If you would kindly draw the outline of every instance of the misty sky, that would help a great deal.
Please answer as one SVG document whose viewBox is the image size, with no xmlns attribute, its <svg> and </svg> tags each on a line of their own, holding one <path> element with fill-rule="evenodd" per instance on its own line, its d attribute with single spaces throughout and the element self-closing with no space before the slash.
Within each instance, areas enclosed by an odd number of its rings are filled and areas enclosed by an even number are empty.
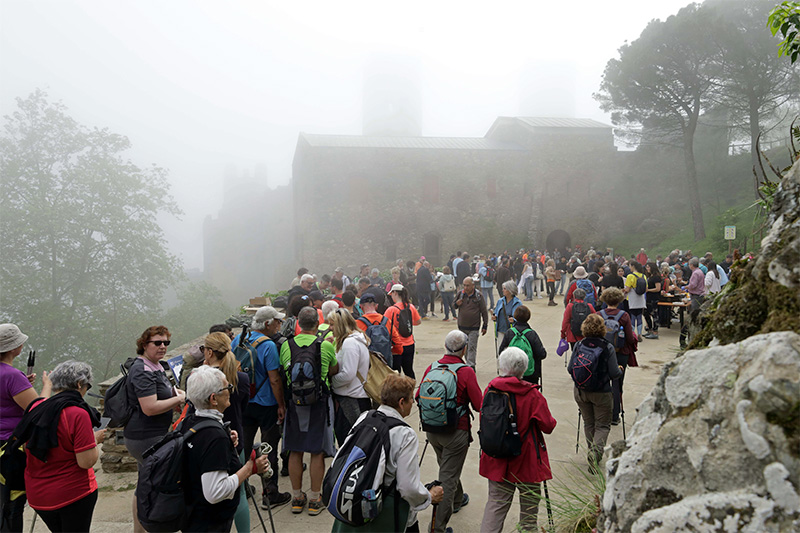
<svg viewBox="0 0 800 533">
<path fill-rule="evenodd" d="M 77 121 L 128 136 L 134 146 L 128 156 L 141 167 L 154 163 L 169 169 L 173 195 L 186 213 L 180 221 L 170 220 L 164 224 L 172 251 L 182 257 L 187 268 L 202 267 L 202 219 L 208 214 L 217 215 L 225 169 L 230 165 L 252 173 L 257 164 L 266 166 L 269 186 L 288 184 L 298 133 L 361 134 L 361 101 L 365 64 L 390 56 L 415 73 L 423 100 L 422 127 L 425 136 L 483 136 L 497 116 L 575 116 L 609 122 L 590 95 L 598 89 L 603 68 L 624 41 L 636 39 L 649 20 L 673 15 L 686 1 L 625 0 L 554 2 L 550 6 L 540 1 L 491 2 L 417 1 L 259 2 L 150 1 L 0 0 L 0 114 L 8 115 L 15 107 L 14 97 L 25 97 L 37 87 L 47 90 L 51 100 L 62 100 Z"/>
</svg>

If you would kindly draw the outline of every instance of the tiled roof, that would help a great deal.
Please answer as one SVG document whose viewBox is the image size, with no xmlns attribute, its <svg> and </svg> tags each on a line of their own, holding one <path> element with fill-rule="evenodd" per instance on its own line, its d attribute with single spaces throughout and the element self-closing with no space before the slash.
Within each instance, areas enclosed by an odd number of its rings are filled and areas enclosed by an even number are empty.
<svg viewBox="0 0 800 533">
<path fill-rule="evenodd" d="M 613 127 L 591 119 L 563 118 L 533 117 L 513 117 L 517 120 L 530 127 L 535 128 L 611 128 Z"/>
<path fill-rule="evenodd" d="M 379 148 L 416 149 L 482 150 L 524 150 L 520 145 L 487 138 L 455 137 L 402 137 L 380 136 L 332 135 L 325 135 L 301 133 L 300 135 L 313 147 Z"/>
</svg>

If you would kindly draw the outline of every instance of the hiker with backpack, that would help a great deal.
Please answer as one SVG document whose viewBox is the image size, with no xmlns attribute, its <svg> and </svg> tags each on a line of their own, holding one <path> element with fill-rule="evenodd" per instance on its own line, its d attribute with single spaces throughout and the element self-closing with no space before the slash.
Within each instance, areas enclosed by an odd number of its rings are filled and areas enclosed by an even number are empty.
<svg viewBox="0 0 800 533">
<path fill-rule="evenodd" d="M 597 314 L 605 320 L 606 338 L 613 346 L 616 352 L 617 363 L 621 368 L 623 374 L 612 382 L 613 400 L 614 400 L 611 425 L 619 425 L 622 406 L 622 398 L 625 373 L 628 366 L 634 367 L 639 366 L 635 355 L 638 348 L 638 341 L 633 330 L 630 315 L 617 307 L 626 299 L 621 289 L 611 288 L 603 292 L 602 302 L 608 306 Z"/>
<path fill-rule="evenodd" d="M 415 340 L 413 334 L 413 326 L 421 324 L 421 317 L 415 306 L 411 303 L 408 290 L 401 285 L 393 285 L 390 295 L 394 303 L 386 311 L 384 315 L 390 325 L 390 332 L 392 339 L 392 369 L 403 372 L 407 376 L 414 379 L 415 375 L 413 366 L 415 351 Z"/>
<path fill-rule="evenodd" d="M 659 308 L 658 303 L 661 299 L 661 295 L 663 288 L 662 277 L 659 269 L 656 264 L 651 262 L 645 265 L 645 273 L 647 277 L 646 304 L 645 318 L 646 322 L 646 332 L 643 338 L 654 340 L 658 340 L 659 316 Z"/>
<path fill-rule="evenodd" d="M 361 331 L 365 333 L 370 340 L 370 350 L 380 353 L 388 365 L 391 367 L 394 359 L 392 352 L 393 345 L 402 345 L 402 339 L 397 331 L 394 330 L 390 331 L 391 325 L 388 318 L 378 312 L 378 306 L 374 294 L 368 293 L 362 297 L 361 302 L 363 315 L 355 320 L 355 324 Z"/>
<path fill-rule="evenodd" d="M 236 358 L 247 375 L 251 386 L 249 402 L 244 411 L 242 420 L 243 430 L 243 449 L 245 457 L 249 457 L 257 431 L 261 432 L 261 441 L 269 444 L 272 449 L 268 458 L 277 471 L 278 444 L 281 437 L 281 429 L 286 410 L 278 347 L 281 338 L 279 332 L 286 316 L 269 305 L 258 309 L 252 320 L 250 330 L 236 336 L 231 345 Z M 272 477 L 261 477 L 262 490 L 261 507 L 265 509 L 285 504 L 292 498 L 288 492 L 281 493 L 278 489 L 278 475 L 274 471 Z"/>
<path fill-rule="evenodd" d="M 564 313 L 561 328 L 561 339 L 566 339 L 569 343 L 571 348 L 574 348 L 575 343 L 582 340 L 581 326 L 586 317 L 595 312 L 595 307 L 585 301 L 586 292 L 582 289 L 576 289 L 573 293 L 573 299 L 567 306 Z"/>
<path fill-rule="evenodd" d="M 625 286 L 623 290 L 627 297 L 628 308 L 627 310 L 630 315 L 633 326 L 636 332 L 637 340 L 642 342 L 643 315 L 647 306 L 646 299 L 647 283 L 647 279 L 644 274 L 644 267 L 638 262 L 633 260 L 629 262 L 631 273 L 625 278 Z"/>
<path fill-rule="evenodd" d="M 444 315 L 443 321 L 447 322 L 452 311 L 454 319 L 457 317 L 453 306 L 455 297 L 456 285 L 455 277 L 451 274 L 451 267 L 445 266 L 439 279 L 438 284 L 445 316 Z"/>
<path fill-rule="evenodd" d="M 528 357 L 528 366 L 523 374 L 521 379 L 531 383 L 541 385 L 542 379 L 542 360 L 546 358 L 547 352 L 537 333 L 529 325 L 531 314 L 530 309 L 521 304 L 514 312 L 514 325 L 505 334 L 499 348 L 499 353 L 503 353 L 508 347 L 516 347 L 522 349 Z"/>
<path fill-rule="evenodd" d="M 373 533 L 401 533 L 417 522 L 417 514 L 431 505 L 441 503 L 444 491 L 440 485 L 429 489 L 422 483 L 418 457 L 419 443 L 415 431 L 403 421 L 413 410 L 415 381 L 409 377 L 393 374 L 385 379 L 380 392 L 381 406 L 362 414 L 352 428 L 345 442 L 338 451 L 325 477 L 323 494 L 329 511 L 335 519 L 331 532 L 336 533 L 354 533 L 366 531 Z"/>
<path fill-rule="evenodd" d="M 565 295 L 564 302 L 565 308 L 573 299 L 573 293 L 578 288 L 583 289 L 585 294 L 584 300 L 595 308 L 597 303 L 597 289 L 593 282 L 588 279 L 588 275 L 585 268 L 582 266 L 577 266 L 572 274 L 574 280 L 570 285 Z"/>
<path fill-rule="evenodd" d="M 319 320 L 316 308 L 303 307 L 298 314 L 298 323 L 301 329 L 300 334 L 286 341 L 281 348 L 280 361 L 285 377 L 286 387 L 287 409 L 284 425 L 284 449 L 289 451 L 289 475 L 292 487 L 292 513 L 301 514 L 307 503 L 309 516 L 318 515 L 324 508 L 320 495 L 322 480 L 325 469 L 324 458 L 334 456 L 333 414 L 330 393 L 330 378 L 340 370 L 332 343 L 325 342 L 317 335 Z M 311 455 L 309 470 L 311 481 L 311 492 L 308 496 L 302 490 L 303 458 L 304 452 Z"/>
<path fill-rule="evenodd" d="M 469 348 L 466 357 L 466 362 L 474 369 L 476 365 L 478 340 L 480 335 L 485 335 L 488 329 L 488 314 L 485 301 L 480 293 L 475 290 L 474 281 L 470 276 L 463 280 L 463 289 L 458 293 L 454 306 L 458 311 L 458 328 L 469 336 Z"/>
<path fill-rule="evenodd" d="M 330 325 L 335 338 L 336 358 L 339 364 L 339 372 L 330 379 L 334 405 L 334 431 L 338 444 L 342 445 L 348 433 L 359 416 L 373 406 L 358 375 L 367 376 L 370 364 L 369 341 L 356 325 L 355 319 L 345 310 L 338 310 L 330 315 Z M 386 340 L 389 350 L 391 347 L 387 330 L 384 326 Z"/>
<path fill-rule="evenodd" d="M 417 269 L 416 276 L 416 282 L 417 296 L 419 304 L 419 312 L 422 319 L 427 319 L 428 307 L 431 302 L 431 286 L 433 283 L 433 278 L 429 269 L 424 265 L 428 263 L 426 260 L 421 267 Z M 431 316 L 435 317 L 435 314 L 431 313 Z"/>
<path fill-rule="evenodd" d="M 179 430 L 185 439 L 191 435 L 190 443 L 186 444 L 183 451 L 183 475 L 181 480 L 188 512 L 182 525 L 182 531 L 229 532 L 242 494 L 240 487 L 251 475 L 264 472 L 269 464 L 266 455 L 254 460 L 253 453 L 243 466 L 235 447 L 240 437 L 237 432 L 226 428 L 223 413 L 231 406 L 231 397 L 235 389 L 219 369 L 204 365 L 192 372 L 187 382 L 187 397 L 197 410 L 184 420 Z M 140 470 L 140 477 L 147 472 Z"/>
<path fill-rule="evenodd" d="M 517 296 L 517 286 L 512 280 L 507 280 L 502 287 L 503 295 L 498 301 L 496 306 L 492 312 L 492 319 L 495 323 L 495 337 L 502 337 L 511 328 L 515 311 L 523 304 Z"/>
<path fill-rule="evenodd" d="M 603 457 L 604 449 L 611 425 L 614 400 L 612 396 L 611 380 L 616 380 L 622 376 L 622 368 L 618 366 L 615 349 L 605 338 L 607 332 L 603 318 L 597 314 L 591 314 L 582 324 L 581 331 L 584 338 L 576 344 L 567 367 L 574 384 L 574 398 L 578 406 L 583 423 L 588 453 L 587 458 L 590 472 L 596 472 Z M 621 292 L 617 289 L 610 289 L 606 292 Z"/>
<path fill-rule="evenodd" d="M 486 302 L 488 302 L 490 308 L 494 308 L 494 286 L 496 274 L 496 271 L 491 262 L 487 261 L 485 255 L 480 255 L 480 261 L 477 266 L 481 291 L 483 297 Z"/>
<path fill-rule="evenodd" d="M 441 482 L 444 490 L 444 498 L 437 511 L 434 525 L 428 530 L 437 533 L 445 533 L 450 516 L 469 503 L 469 497 L 463 490 L 460 479 L 462 470 L 471 440 L 470 404 L 473 411 L 480 411 L 482 396 L 474 370 L 463 361 L 468 349 L 468 337 L 463 331 L 453 330 L 445 338 L 445 355 L 426 369 L 416 394 L 421 424 L 427 439 L 435 451 L 439 468 L 438 478 Z"/>
<path fill-rule="evenodd" d="M 37 398 L 29 405 L 10 438 L 14 448 L 25 444 L 25 488 L 28 503 L 43 520 L 51 531 L 89 532 L 93 513 L 98 497 L 98 486 L 93 468 L 100 455 L 97 445 L 105 439 L 105 430 L 94 431 L 93 427 L 100 426 L 100 414 L 85 402 L 85 395 L 91 387 L 92 369 L 87 363 L 71 360 L 59 364 L 49 375 L 52 385 L 52 393 L 49 398 Z"/>
<path fill-rule="evenodd" d="M 230 404 L 223 414 L 223 422 L 228 423 L 230 428 L 242 437 L 235 446 L 240 461 L 244 464 L 244 440 L 243 417 L 249 403 L 250 395 L 250 379 L 246 373 L 239 370 L 240 365 L 231 349 L 231 341 L 225 333 L 216 332 L 206 335 L 203 345 L 205 365 L 222 370 L 227 382 L 233 386 L 230 396 Z M 242 486 L 238 505 L 234 517 L 234 523 L 238 533 L 250 532 L 250 513 L 244 487 Z"/>
<path fill-rule="evenodd" d="M 479 473 L 488 480 L 488 499 L 485 507 L 480 532 L 485 533 L 500 533 L 514 496 L 515 490 L 519 490 L 520 517 L 518 527 L 525 531 L 538 531 L 537 516 L 541 490 L 539 485 L 552 478 L 548 455 L 542 434 L 551 434 L 557 424 L 550 412 L 547 402 L 536 386 L 523 379 L 523 375 L 528 367 L 528 355 L 518 348 L 510 347 L 501 352 L 498 361 L 500 375 L 491 381 L 484 392 L 481 410 L 479 438 L 481 447 Z"/>
<path fill-rule="evenodd" d="M 141 467 L 144 452 L 163 438 L 169 430 L 172 422 L 172 410 L 180 410 L 185 398 L 185 392 L 172 386 L 161 362 L 165 356 L 170 342 L 170 332 L 164 325 L 148 327 L 136 341 L 138 358 L 132 359 L 125 382 L 125 392 L 132 410 L 129 418 L 124 427 L 124 443 L 129 453 Z M 133 521 L 135 533 L 145 532 L 137 517 L 136 497 L 134 493 L 133 504 Z"/>
</svg>

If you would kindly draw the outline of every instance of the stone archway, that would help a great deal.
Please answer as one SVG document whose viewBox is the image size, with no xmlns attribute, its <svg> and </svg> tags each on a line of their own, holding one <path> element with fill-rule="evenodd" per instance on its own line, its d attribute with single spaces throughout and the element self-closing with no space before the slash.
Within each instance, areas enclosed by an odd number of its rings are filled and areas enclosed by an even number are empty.
<svg viewBox="0 0 800 533">
<path fill-rule="evenodd" d="M 551 251 L 556 250 L 566 253 L 567 249 L 572 247 L 570 234 L 563 230 L 559 229 L 551 232 L 546 239 L 546 249 Z"/>
</svg>

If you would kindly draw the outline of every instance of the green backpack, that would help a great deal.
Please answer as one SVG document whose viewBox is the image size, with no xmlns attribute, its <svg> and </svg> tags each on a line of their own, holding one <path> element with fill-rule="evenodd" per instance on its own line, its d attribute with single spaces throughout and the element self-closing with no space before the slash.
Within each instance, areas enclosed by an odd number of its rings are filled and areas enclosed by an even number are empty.
<svg viewBox="0 0 800 533">
<path fill-rule="evenodd" d="M 456 402 L 457 382 L 457 370 L 468 365 L 462 364 L 445 364 L 437 363 L 429 371 L 420 385 L 418 401 L 420 422 L 424 431 L 434 433 L 450 432 L 456 429 L 458 421 L 465 411 L 466 406 L 458 406 Z"/>
<path fill-rule="evenodd" d="M 511 329 L 514 333 L 514 336 L 508 346 L 511 347 L 516 347 L 523 350 L 528 356 L 528 367 L 523 375 L 528 376 L 534 373 L 535 367 L 535 361 L 533 357 L 533 352 L 529 341 L 525 336 L 526 332 L 533 331 L 529 328 L 521 332 L 512 327 Z"/>
</svg>

